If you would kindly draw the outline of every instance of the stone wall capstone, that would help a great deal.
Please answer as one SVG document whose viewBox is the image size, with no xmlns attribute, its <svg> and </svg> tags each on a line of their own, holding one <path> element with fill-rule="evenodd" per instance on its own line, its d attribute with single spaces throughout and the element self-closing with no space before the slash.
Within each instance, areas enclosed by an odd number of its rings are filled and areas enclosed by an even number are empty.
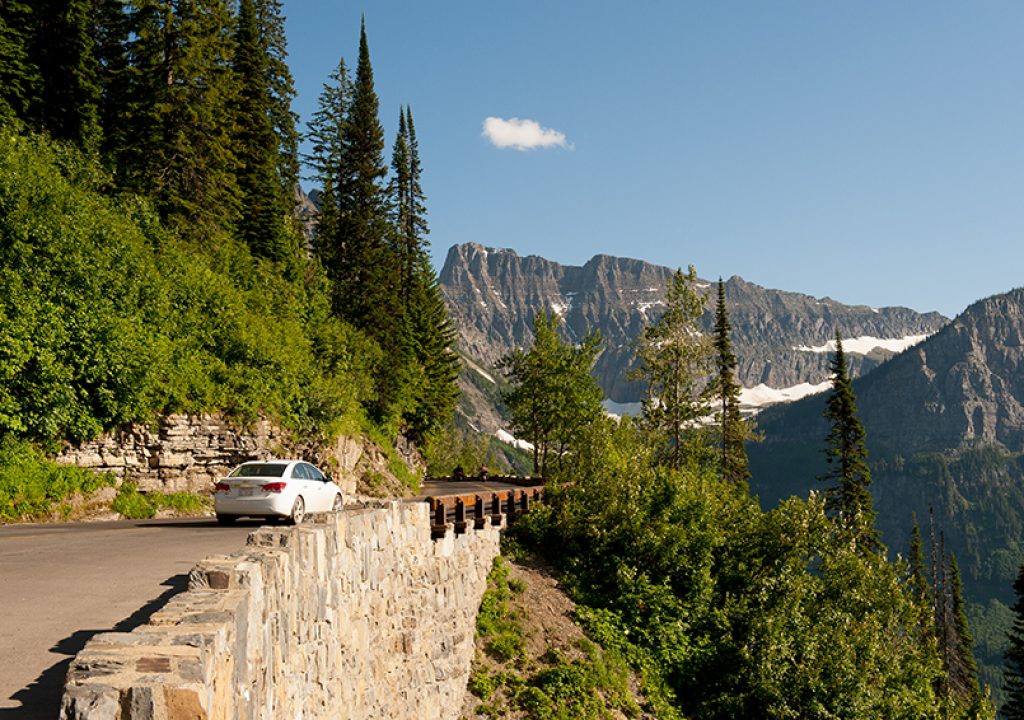
<svg viewBox="0 0 1024 720">
<path fill-rule="evenodd" d="M 475 619 L 492 563 L 499 550 L 499 529 L 495 526 L 432 542 L 427 504 L 391 502 L 312 518 L 312 523 L 290 528 L 264 527 L 251 534 L 246 548 L 231 555 L 208 558 L 192 569 L 188 590 L 174 597 L 145 624 L 128 633 L 106 633 L 93 637 L 70 665 L 60 716 L 66 720 L 274 719 L 279 718 L 454 720 L 459 714 L 474 651 Z"/>
</svg>

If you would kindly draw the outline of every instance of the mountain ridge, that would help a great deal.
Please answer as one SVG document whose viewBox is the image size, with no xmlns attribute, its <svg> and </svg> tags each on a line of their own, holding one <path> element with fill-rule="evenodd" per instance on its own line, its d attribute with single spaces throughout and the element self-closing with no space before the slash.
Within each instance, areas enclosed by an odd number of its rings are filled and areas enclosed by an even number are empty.
<svg viewBox="0 0 1024 720">
<path fill-rule="evenodd" d="M 567 338 L 578 339 L 595 328 L 601 331 L 604 347 L 593 372 L 609 401 L 624 405 L 639 402 L 643 395 L 643 386 L 625 379 L 633 361 L 633 343 L 645 326 L 660 316 L 665 289 L 674 270 L 641 260 L 598 254 L 580 266 L 561 264 L 536 255 L 521 256 L 513 250 L 490 248 L 473 242 L 451 247 L 438 279 L 458 334 L 459 351 L 485 370 L 492 371 L 502 356 L 516 348 L 527 348 L 532 341 L 532 321 L 539 308 L 558 313 Z M 749 389 L 762 385 L 779 390 L 806 383 L 816 385 L 828 379 L 828 354 L 798 349 L 827 343 L 839 329 L 845 336 L 867 336 L 890 340 L 934 333 L 949 320 L 938 313 L 920 313 L 903 307 L 877 308 L 842 304 L 830 299 L 765 288 L 733 275 L 725 284 L 741 383 Z M 881 348 L 866 354 L 851 357 L 850 366 L 856 376 L 894 354 Z M 712 329 L 712 302 L 702 320 L 708 332 Z M 712 293 L 713 283 L 701 280 L 702 292 Z"/>
</svg>

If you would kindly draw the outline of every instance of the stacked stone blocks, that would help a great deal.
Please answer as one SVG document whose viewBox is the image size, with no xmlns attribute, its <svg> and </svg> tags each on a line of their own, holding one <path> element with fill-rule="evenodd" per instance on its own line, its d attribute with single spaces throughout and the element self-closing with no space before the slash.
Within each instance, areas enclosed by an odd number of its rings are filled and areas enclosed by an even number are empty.
<svg viewBox="0 0 1024 720">
<path fill-rule="evenodd" d="M 232 555 L 207 558 L 191 571 L 188 591 L 173 598 L 144 625 L 129 633 L 108 633 L 94 637 L 74 660 L 69 671 L 60 717 L 70 720 L 117 720 L 325 718 L 457 719 L 474 651 L 475 618 L 492 562 L 499 551 L 499 529 L 492 527 L 432 542 L 427 504 L 393 502 L 313 518 L 309 524 L 292 528 L 264 527 L 251 534 L 246 548 Z"/>
</svg>

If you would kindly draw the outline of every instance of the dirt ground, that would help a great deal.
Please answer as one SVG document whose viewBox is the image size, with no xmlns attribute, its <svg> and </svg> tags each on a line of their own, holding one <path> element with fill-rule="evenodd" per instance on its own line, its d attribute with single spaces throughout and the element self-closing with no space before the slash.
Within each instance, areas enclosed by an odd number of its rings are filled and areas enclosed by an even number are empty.
<svg viewBox="0 0 1024 720">
<path fill-rule="evenodd" d="M 543 658 L 555 650 L 569 661 L 585 657 L 579 645 L 587 639 L 582 629 L 573 619 L 575 604 L 564 592 L 553 569 L 540 559 L 530 558 L 522 561 L 505 560 L 511 581 L 521 581 L 526 588 L 510 602 L 525 615 L 526 654 L 525 667 L 538 667 L 545 664 Z M 482 716 L 476 712 L 482 701 L 467 689 L 460 716 L 464 720 L 474 720 Z M 503 666 L 487 654 L 479 639 L 473 670 L 483 667 L 490 671 L 501 670 Z M 508 720 L 520 720 L 528 716 L 524 711 L 508 710 L 499 716 Z M 643 704 L 638 682 L 634 676 L 630 683 L 633 696 Z M 625 718 L 620 712 L 609 710 L 610 716 Z"/>
</svg>

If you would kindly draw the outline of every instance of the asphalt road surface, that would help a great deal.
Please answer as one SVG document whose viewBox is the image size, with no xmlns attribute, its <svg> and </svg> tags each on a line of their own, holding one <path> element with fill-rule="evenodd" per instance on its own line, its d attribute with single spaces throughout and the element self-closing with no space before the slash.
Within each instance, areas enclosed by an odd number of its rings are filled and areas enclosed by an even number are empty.
<svg viewBox="0 0 1024 720">
<path fill-rule="evenodd" d="M 0 526 L 0 719 L 47 720 L 58 718 L 61 692 L 70 660 L 93 635 L 114 630 L 127 631 L 143 623 L 174 594 L 185 589 L 189 571 L 200 560 L 213 554 L 228 554 L 244 546 L 246 537 L 259 522 L 220 528 L 212 518 Z"/>
<path fill-rule="evenodd" d="M 451 495 L 480 494 L 489 499 L 491 493 L 510 490 L 521 490 L 524 486 L 498 482 L 483 482 L 475 478 L 468 478 L 461 481 L 427 481 L 422 484 L 418 497 L 423 498 L 432 496 Z M 538 480 L 537 485 L 543 485 L 542 481 Z"/>
</svg>

